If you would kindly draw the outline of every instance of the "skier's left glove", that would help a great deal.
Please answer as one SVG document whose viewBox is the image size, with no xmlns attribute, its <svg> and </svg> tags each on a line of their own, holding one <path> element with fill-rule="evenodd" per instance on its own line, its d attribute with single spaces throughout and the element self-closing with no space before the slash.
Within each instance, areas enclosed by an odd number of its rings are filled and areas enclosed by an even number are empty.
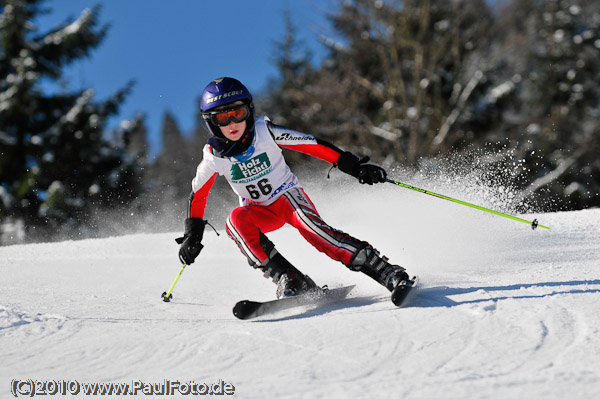
<svg viewBox="0 0 600 399">
<path fill-rule="evenodd" d="M 181 245 L 179 252 L 179 258 L 181 262 L 188 265 L 193 263 L 195 259 L 199 254 L 203 247 L 201 243 L 206 222 L 203 218 L 186 218 L 185 223 L 185 231 L 184 236 L 176 239 L 176 242 Z"/>
<path fill-rule="evenodd" d="M 377 165 L 369 163 L 369 157 L 360 158 L 349 152 L 343 152 L 338 159 L 338 168 L 342 171 L 355 177 L 358 178 L 359 182 L 363 184 L 367 184 L 371 185 L 375 183 L 386 182 L 387 174 L 384 169 Z"/>
</svg>

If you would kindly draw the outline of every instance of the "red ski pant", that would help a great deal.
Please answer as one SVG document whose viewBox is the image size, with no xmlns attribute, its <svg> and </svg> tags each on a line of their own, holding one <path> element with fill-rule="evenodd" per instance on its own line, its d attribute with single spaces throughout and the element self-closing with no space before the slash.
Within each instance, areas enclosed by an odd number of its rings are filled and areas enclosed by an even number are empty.
<svg viewBox="0 0 600 399">
<path fill-rule="evenodd" d="M 269 257 L 260 243 L 260 234 L 271 232 L 280 228 L 286 223 L 296 228 L 304 238 L 318 250 L 324 253 L 333 259 L 348 265 L 356 252 L 368 244 L 331 227 L 324 222 L 302 188 L 293 188 L 288 191 L 272 204 L 267 206 L 253 205 L 238 207 L 232 211 L 227 221 L 227 231 L 229 235 L 237 244 L 250 263 L 257 267 L 261 265 Z"/>
</svg>

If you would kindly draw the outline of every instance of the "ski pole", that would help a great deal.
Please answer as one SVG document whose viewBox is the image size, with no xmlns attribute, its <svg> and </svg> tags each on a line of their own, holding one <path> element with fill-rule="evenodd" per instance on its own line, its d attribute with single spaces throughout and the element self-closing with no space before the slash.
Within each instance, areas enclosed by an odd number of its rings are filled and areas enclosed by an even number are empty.
<svg viewBox="0 0 600 399">
<path fill-rule="evenodd" d="M 530 221 L 523 219 L 507 214 L 496 211 L 466 202 L 419 188 L 390 179 L 386 179 L 386 181 L 397 185 L 406 188 L 436 197 L 448 200 L 452 202 L 468 206 L 477 209 L 500 216 L 504 217 L 531 225 L 532 229 L 534 229 L 539 226 L 539 227 L 550 230 L 550 228 L 546 226 L 540 225 L 536 219 Z"/>
<path fill-rule="evenodd" d="M 162 297 L 164 302 L 169 302 L 172 298 L 172 294 L 171 294 L 175 286 L 184 270 L 187 265 L 183 264 L 176 277 L 172 284 L 167 292 L 163 292 L 161 296 Z"/>
</svg>

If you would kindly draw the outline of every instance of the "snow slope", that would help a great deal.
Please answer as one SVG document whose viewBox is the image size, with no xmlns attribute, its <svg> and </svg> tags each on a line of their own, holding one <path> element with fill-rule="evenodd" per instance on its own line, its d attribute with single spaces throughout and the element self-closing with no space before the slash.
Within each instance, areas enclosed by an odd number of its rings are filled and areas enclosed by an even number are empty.
<svg viewBox="0 0 600 399">
<path fill-rule="evenodd" d="M 80 382 L 162 382 L 166 379 L 210 384 L 222 380 L 234 385 L 237 398 L 289 397 L 294 398 L 394 397 L 418 398 L 593 398 L 600 394 L 600 276 L 600 209 L 526 216 L 552 228 L 532 230 L 527 225 L 390 185 L 377 189 L 337 186 L 338 200 L 333 204 L 331 192 L 307 190 L 328 223 L 366 240 L 421 279 L 421 285 L 407 308 L 394 308 L 382 286 L 313 250 L 293 229 L 285 228 L 270 235 L 282 253 L 319 283 L 331 286 L 358 284 L 349 300 L 304 313 L 254 321 L 235 320 L 230 310 L 238 299 L 273 299 L 275 286 L 247 265 L 234 243 L 222 232 L 223 221 L 214 221 L 222 236 L 206 231 L 203 251 L 197 262 L 184 271 L 170 304 L 160 301 L 160 294 L 170 286 L 180 266 L 174 241 L 179 233 L 141 234 L 114 238 L 0 247 L 0 397 L 9 398 L 12 379 L 73 380 Z M 462 198 L 476 203 L 478 198 Z"/>
</svg>

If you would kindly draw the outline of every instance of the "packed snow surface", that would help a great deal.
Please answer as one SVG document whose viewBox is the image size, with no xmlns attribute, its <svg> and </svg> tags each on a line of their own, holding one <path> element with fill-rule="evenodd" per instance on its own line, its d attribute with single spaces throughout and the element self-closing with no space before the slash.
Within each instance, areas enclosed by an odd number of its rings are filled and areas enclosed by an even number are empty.
<svg viewBox="0 0 600 399">
<path fill-rule="evenodd" d="M 405 308 L 394 308 L 385 289 L 361 273 L 352 272 L 313 249 L 291 227 L 269 234 L 281 253 L 323 286 L 358 285 L 347 300 L 315 309 L 249 321 L 236 320 L 231 307 L 241 299 L 267 300 L 274 298 L 275 286 L 249 265 L 223 230 L 224 220 L 211 220 L 222 235 L 206 230 L 203 251 L 195 263 L 184 270 L 169 303 L 161 301 L 160 294 L 168 289 L 180 268 L 175 241 L 180 232 L 132 235 L 101 239 L 0 247 L 0 397 L 8 398 L 16 380 L 145 383 L 187 382 L 232 384 L 234 397 L 247 398 L 380 398 L 592 398 L 600 394 L 600 209 L 520 216 L 552 228 L 545 230 L 390 185 L 376 189 L 343 185 L 334 193 L 307 189 L 326 222 L 371 243 L 394 262 L 420 277 L 420 285 Z M 90 397 L 82 393 L 59 397 Z"/>
</svg>

